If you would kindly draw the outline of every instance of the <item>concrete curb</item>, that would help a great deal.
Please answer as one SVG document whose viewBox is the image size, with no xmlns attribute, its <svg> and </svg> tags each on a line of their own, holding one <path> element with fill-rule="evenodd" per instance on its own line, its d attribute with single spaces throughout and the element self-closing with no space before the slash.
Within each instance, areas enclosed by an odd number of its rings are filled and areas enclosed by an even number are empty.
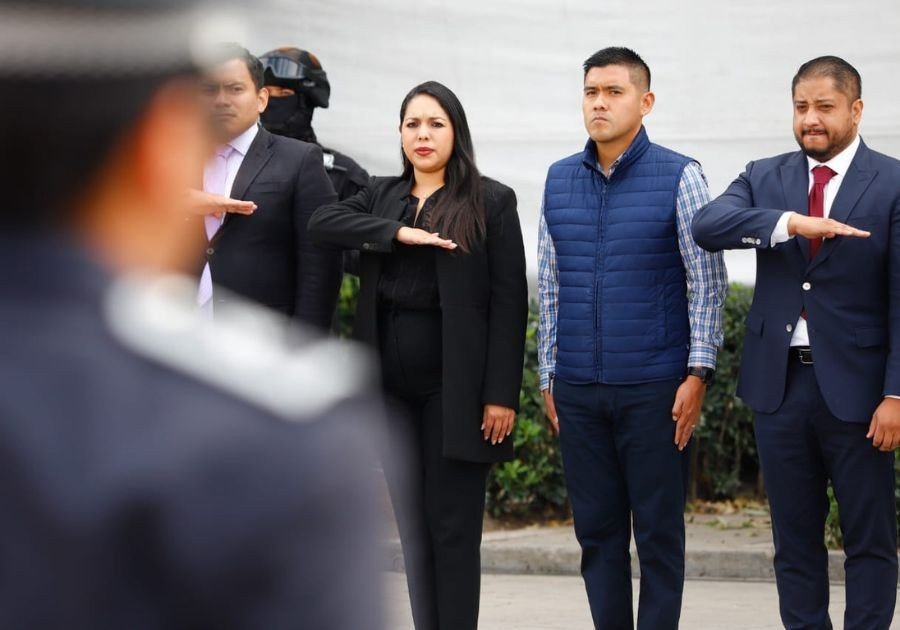
<svg viewBox="0 0 900 630">
<path fill-rule="evenodd" d="M 580 550 L 574 538 L 560 542 L 562 528 L 545 528 L 551 531 L 532 529 L 485 534 L 482 547 L 482 570 L 486 573 L 522 575 L 580 575 Z M 759 543 L 755 549 L 692 548 L 688 539 L 685 574 L 688 579 L 774 581 L 774 549 L 770 543 Z M 830 551 L 829 556 L 829 572 L 832 582 L 842 582 L 844 578 L 844 556 L 842 551 Z M 390 540 L 386 549 L 389 570 L 403 572 L 403 562 L 399 539 Z M 637 553 L 632 548 L 632 570 L 635 577 L 640 575 Z"/>
</svg>

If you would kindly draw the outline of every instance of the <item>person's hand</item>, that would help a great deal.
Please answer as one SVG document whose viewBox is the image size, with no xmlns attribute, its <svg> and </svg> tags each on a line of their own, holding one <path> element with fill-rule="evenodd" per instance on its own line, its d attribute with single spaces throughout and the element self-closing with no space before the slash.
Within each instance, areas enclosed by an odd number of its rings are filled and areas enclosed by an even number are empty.
<svg viewBox="0 0 900 630">
<path fill-rule="evenodd" d="M 816 239 L 821 238 L 828 239 L 838 236 L 848 236 L 866 238 L 870 236 L 870 232 L 861 230 L 828 218 L 816 217 L 811 217 L 797 213 L 791 213 L 788 222 L 788 234 L 792 236 L 799 235 L 809 239 Z"/>
<path fill-rule="evenodd" d="M 545 414 L 550 424 L 550 428 L 552 432 L 558 435 L 559 433 L 559 423 L 552 392 L 549 388 L 545 390 L 542 390 L 542 395 L 544 400 L 545 410 Z"/>
<path fill-rule="evenodd" d="M 417 228 L 412 228 L 403 226 L 396 232 L 395 239 L 401 243 L 411 245 L 427 245 L 439 247 L 452 250 L 457 248 L 457 244 L 450 240 L 441 238 L 437 232 L 433 233 Z"/>
<path fill-rule="evenodd" d="M 485 440 L 490 440 L 492 445 L 503 442 L 504 438 L 510 435 L 512 431 L 515 419 L 515 410 L 504 406 L 491 404 L 485 404 L 483 414 L 483 422 L 481 428 Z"/>
<path fill-rule="evenodd" d="M 672 410 L 672 418 L 676 423 L 674 442 L 679 450 L 683 450 L 689 441 L 699 421 L 706 386 L 701 379 L 695 376 L 689 375 L 677 390 Z"/>
<path fill-rule="evenodd" d="M 874 412 L 866 438 L 872 440 L 873 446 L 882 451 L 890 451 L 900 446 L 900 400 L 892 398 L 885 398 Z"/>
<path fill-rule="evenodd" d="M 214 215 L 220 218 L 226 213 L 233 213 L 250 215 L 258 208 L 254 202 L 238 200 L 223 196 L 205 192 L 201 190 L 192 189 L 187 192 L 187 206 L 192 213 L 201 216 Z"/>
</svg>

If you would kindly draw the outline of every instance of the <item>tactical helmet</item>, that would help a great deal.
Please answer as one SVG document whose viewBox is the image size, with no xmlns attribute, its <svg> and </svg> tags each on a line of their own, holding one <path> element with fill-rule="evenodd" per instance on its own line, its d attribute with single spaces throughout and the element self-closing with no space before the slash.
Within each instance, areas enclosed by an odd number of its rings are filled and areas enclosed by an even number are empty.
<svg viewBox="0 0 900 630">
<path fill-rule="evenodd" d="M 330 87 L 325 71 L 316 56 L 310 52 L 293 47 L 282 47 L 263 54 L 260 59 L 265 69 L 265 84 L 288 88 L 305 95 L 313 106 L 327 108 L 329 103 Z"/>
</svg>

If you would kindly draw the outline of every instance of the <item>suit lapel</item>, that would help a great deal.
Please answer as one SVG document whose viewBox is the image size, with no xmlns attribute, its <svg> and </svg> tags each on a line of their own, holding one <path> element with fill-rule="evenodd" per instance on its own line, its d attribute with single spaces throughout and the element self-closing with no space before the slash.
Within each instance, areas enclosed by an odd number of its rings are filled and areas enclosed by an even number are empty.
<svg viewBox="0 0 900 630">
<path fill-rule="evenodd" d="M 248 188 L 271 158 L 273 153 L 272 147 L 273 137 L 264 128 L 260 127 L 243 160 L 233 183 L 230 195 L 233 199 L 243 200 Z M 231 213 L 225 213 L 222 224 L 213 238 L 213 242 L 217 241 L 225 230 L 233 223 L 236 217 L 232 217 Z"/>
<path fill-rule="evenodd" d="M 808 165 L 805 155 L 798 151 L 789 163 L 780 167 L 780 174 L 785 200 L 785 209 L 796 212 L 799 214 L 808 215 L 808 192 L 809 184 Z M 803 262 L 809 260 L 809 244 L 806 238 L 793 238 L 797 251 L 801 254 Z"/>
<path fill-rule="evenodd" d="M 875 176 L 875 172 L 870 169 L 868 150 L 861 141 L 857 154 L 851 162 L 847 172 L 832 205 L 829 217 L 845 224 L 859 200 Z"/>
<path fill-rule="evenodd" d="M 842 223 L 846 223 L 856 206 L 877 173 L 870 169 L 869 151 L 862 141 L 844 177 L 830 210 L 829 217 Z M 816 257 L 810 264 L 810 269 L 818 265 L 831 254 L 841 241 L 842 237 L 825 239 Z"/>
<path fill-rule="evenodd" d="M 260 128 L 245 157 L 239 169 L 231 190 L 231 197 L 243 200 L 248 188 L 272 156 L 273 151 L 271 146 L 273 141 L 272 135 L 263 128 Z"/>
</svg>

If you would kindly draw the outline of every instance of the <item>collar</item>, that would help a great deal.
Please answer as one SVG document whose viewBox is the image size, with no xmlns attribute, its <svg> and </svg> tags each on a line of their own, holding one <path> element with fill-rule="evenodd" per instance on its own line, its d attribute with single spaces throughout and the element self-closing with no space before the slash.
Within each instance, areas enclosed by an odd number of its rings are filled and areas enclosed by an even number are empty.
<svg viewBox="0 0 900 630">
<path fill-rule="evenodd" d="M 806 155 L 809 174 L 811 174 L 812 169 L 820 165 L 824 165 L 829 167 L 839 176 L 845 175 L 860 145 L 860 137 L 858 133 L 852 142 L 842 151 L 826 162 L 820 162 Z"/>
<path fill-rule="evenodd" d="M 640 156 L 644 154 L 651 144 L 648 135 L 644 126 L 642 125 L 639 131 L 627 149 L 615 160 L 610 169 L 610 174 L 617 169 L 627 165 L 637 160 Z M 600 172 L 596 151 L 596 146 L 593 140 L 589 138 L 585 147 L 583 161 L 586 166 Z"/>
<path fill-rule="evenodd" d="M 257 135 L 259 130 L 259 125 L 255 123 L 244 132 L 229 142 L 227 144 L 243 156 L 246 156 L 250 147 Z"/>
<path fill-rule="evenodd" d="M 430 200 L 438 201 L 441 197 L 447 185 L 443 185 L 435 190 L 432 194 L 426 197 L 426 202 Z M 419 200 L 420 198 L 415 196 L 411 191 L 412 184 L 408 193 L 409 199 L 414 200 Z"/>
</svg>

